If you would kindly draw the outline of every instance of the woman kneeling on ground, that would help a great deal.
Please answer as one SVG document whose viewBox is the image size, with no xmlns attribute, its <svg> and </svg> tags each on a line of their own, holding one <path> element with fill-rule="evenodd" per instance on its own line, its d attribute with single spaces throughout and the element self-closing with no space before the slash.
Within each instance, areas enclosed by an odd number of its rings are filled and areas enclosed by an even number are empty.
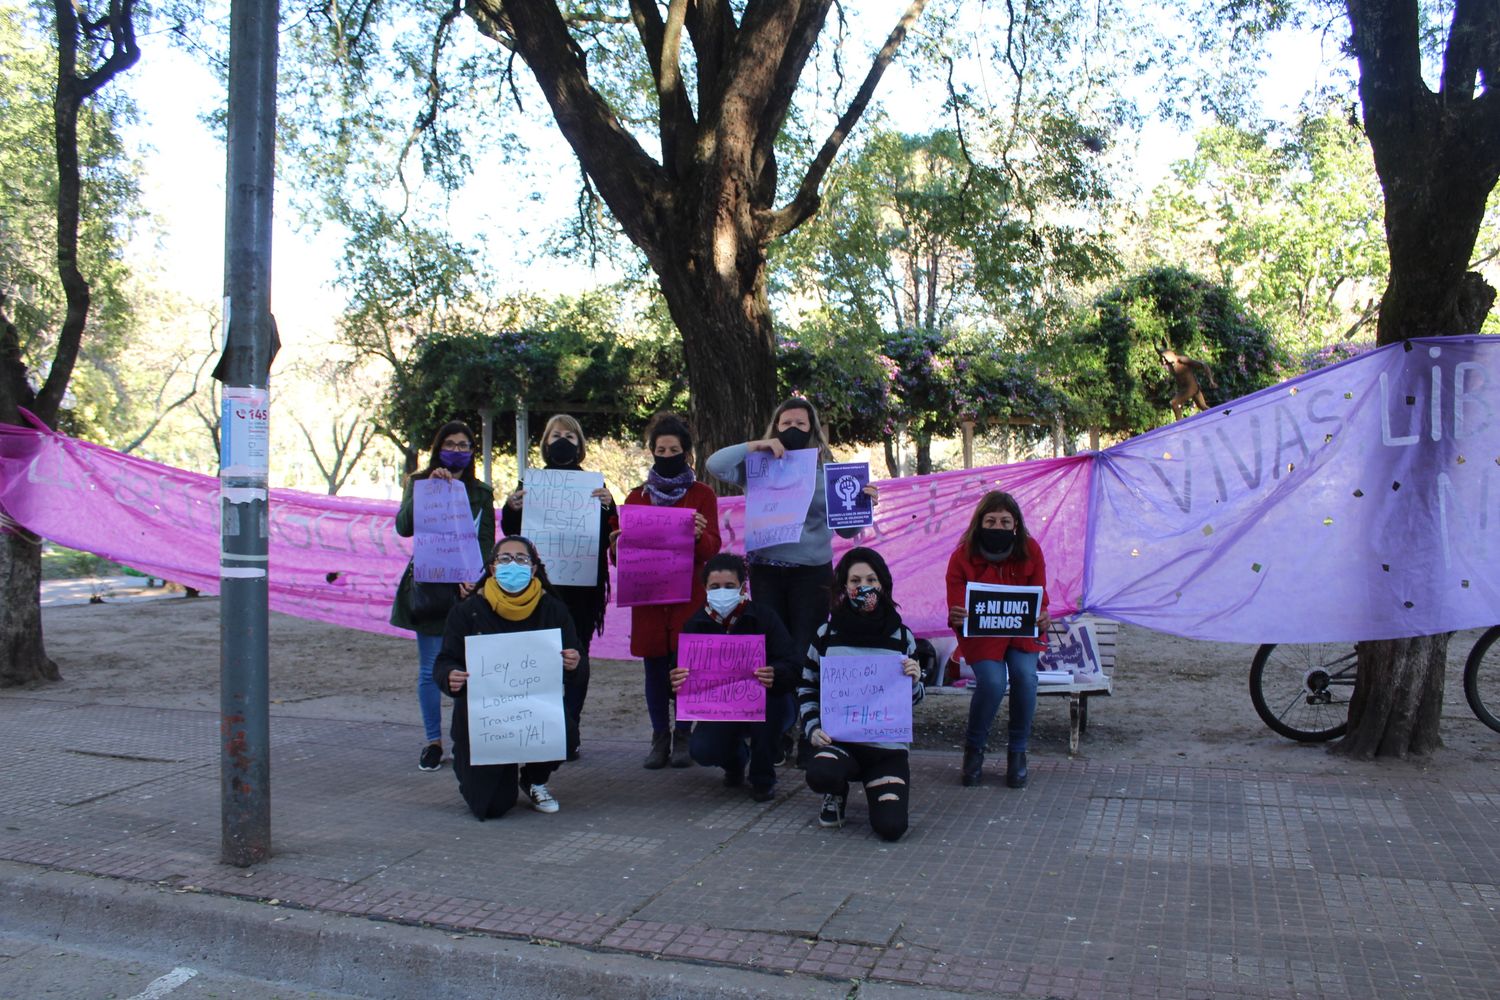
<svg viewBox="0 0 1500 1000">
<path fill-rule="evenodd" d="M 700 721 L 694 725 L 689 742 L 691 757 L 699 765 L 723 767 L 725 787 L 741 787 L 748 771 L 752 799 L 760 803 L 775 797 L 776 767 L 781 737 L 793 721 L 785 710 L 786 696 L 794 691 L 799 673 L 797 652 L 782 622 L 773 611 L 752 602 L 745 592 L 747 568 L 743 557 L 732 553 L 719 553 L 707 561 L 702 574 L 707 603 L 683 626 L 682 634 L 764 635 L 766 664 L 755 669 L 756 680 L 767 689 L 765 720 L 758 722 L 722 722 Z M 679 692 L 689 677 L 689 670 L 679 665 L 670 674 L 673 693 Z"/>
<path fill-rule="evenodd" d="M 563 670 L 576 670 L 580 659 L 578 636 L 566 604 L 551 593 L 543 567 L 531 542 L 520 535 L 502 539 L 494 548 L 488 575 L 476 592 L 450 611 L 441 648 L 433 670 L 438 686 L 454 698 L 451 729 L 453 764 L 463 798 L 479 820 L 499 818 L 514 805 L 523 790 L 533 808 L 542 813 L 556 813 L 560 806 L 545 784 L 562 761 L 493 765 L 471 765 L 466 694 L 468 676 L 465 639 L 470 636 L 526 632 L 556 628 L 561 631 Z"/>
<path fill-rule="evenodd" d="M 832 739 L 823 728 L 820 714 L 822 658 L 832 656 L 902 655 L 902 673 L 911 679 L 913 705 L 924 700 L 914 634 L 902 622 L 892 595 L 892 576 L 884 559 L 872 548 L 858 546 L 845 553 L 835 568 L 833 606 L 829 620 L 819 628 L 809 650 L 798 694 L 804 736 L 813 749 L 805 775 L 810 789 L 825 795 L 818 823 L 827 829 L 843 826 L 849 783 L 856 780 L 864 785 L 872 829 L 884 840 L 896 841 L 908 828 L 909 780 L 909 745 L 892 742 L 865 743 Z"/>
</svg>

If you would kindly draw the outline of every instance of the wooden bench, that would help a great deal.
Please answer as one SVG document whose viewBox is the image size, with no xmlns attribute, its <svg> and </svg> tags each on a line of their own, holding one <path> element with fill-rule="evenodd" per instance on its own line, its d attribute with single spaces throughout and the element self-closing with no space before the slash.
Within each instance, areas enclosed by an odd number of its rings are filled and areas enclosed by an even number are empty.
<svg viewBox="0 0 1500 1000">
<path fill-rule="evenodd" d="M 1049 664 L 1059 666 L 1083 663 L 1084 651 L 1068 640 L 1068 623 L 1088 625 L 1088 630 L 1076 633 L 1081 637 L 1092 636 L 1101 672 L 1091 677 L 1080 677 L 1068 683 L 1039 683 L 1038 697 L 1064 697 L 1068 701 L 1070 724 L 1069 755 L 1077 755 L 1082 734 L 1086 732 L 1089 700 L 1094 697 L 1111 695 L 1118 624 L 1113 621 L 1089 615 L 1081 615 L 1065 620 L 1055 620 L 1048 634 L 1048 651 L 1043 654 L 1039 668 L 1045 670 Z M 951 636 L 929 638 L 938 652 L 939 676 L 943 675 L 949 660 L 956 657 L 957 640 Z M 929 695 L 972 695 L 972 685 L 950 686 L 935 684 L 926 688 Z"/>
</svg>

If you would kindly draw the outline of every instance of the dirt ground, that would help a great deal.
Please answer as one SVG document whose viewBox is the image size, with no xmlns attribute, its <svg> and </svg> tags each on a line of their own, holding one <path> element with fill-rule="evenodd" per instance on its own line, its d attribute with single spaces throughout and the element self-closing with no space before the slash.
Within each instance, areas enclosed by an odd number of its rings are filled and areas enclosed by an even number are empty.
<svg viewBox="0 0 1500 1000">
<path fill-rule="evenodd" d="M 1253 712 L 1246 682 L 1254 646 L 1200 642 L 1122 625 L 1119 633 L 1113 697 L 1093 700 L 1080 755 L 1091 758 L 1145 763 L 1262 768 L 1279 772 L 1375 773 L 1390 767 L 1491 773 L 1500 763 L 1500 736 L 1474 720 L 1462 695 L 1462 663 L 1480 632 L 1461 633 L 1452 641 L 1443 724 L 1445 747 L 1425 760 L 1355 764 L 1329 755 L 1322 745 L 1297 744 L 1270 732 Z M 216 598 L 176 599 L 50 607 L 43 610 L 45 646 L 62 671 L 63 681 L 9 695 L 113 704 L 218 710 L 219 604 Z M 415 694 L 416 643 L 273 614 L 270 625 L 272 715 L 404 723 L 411 725 L 414 755 L 422 740 Z M 644 754 L 648 736 L 638 662 L 595 660 L 583 726 L 584 754 L 589 754 L 589 739 L 638 741 Z M 932 695 L 916 710 L 916 747 L 958 751 L 970 702 L 966 696 Z M 1068 748 L 1068 714 L 1065 698 L 1042 698 L 1030 748 L 1035 756 L 1066 756 Z M 1005 707 L 996 728 L 1003 743 Z M 621 752 L 618 743 L 599 752 Z"/>
</svg>

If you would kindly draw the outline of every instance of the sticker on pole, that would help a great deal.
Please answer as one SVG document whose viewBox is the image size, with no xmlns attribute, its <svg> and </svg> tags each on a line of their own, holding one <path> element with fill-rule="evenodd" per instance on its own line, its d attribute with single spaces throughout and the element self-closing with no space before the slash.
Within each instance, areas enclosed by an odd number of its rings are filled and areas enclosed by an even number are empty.
<svg viewBox="0 0 1500 1000">
<path fill-rule="evenodd" d="M 267 389 L 248 387 L 227 387 L 223 389 L 222 403 L 220 476 L 251 476 L 266 477 L 269 465 L 269 394 Z"/>
</svg>

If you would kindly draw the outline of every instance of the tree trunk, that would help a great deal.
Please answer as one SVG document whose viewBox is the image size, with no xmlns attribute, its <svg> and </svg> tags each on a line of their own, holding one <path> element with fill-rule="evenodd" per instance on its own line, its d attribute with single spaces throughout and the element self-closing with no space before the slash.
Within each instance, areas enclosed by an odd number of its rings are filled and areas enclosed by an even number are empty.
<svg viewBox="0 0 1500 1000">
<path fill-rule="evenodd" d="M 885 436 L 883 440 L 883 447 L 889 478 L 893 479 L 900 478 L 901 474 L 899 456 L 896 449 L 897 433 L 893 433 Z"/>
<path fill-rule="evenodd" d="M 1359 674 L 1349 706 L 1349 733 L 1331 749 L 1341 755 L 1359 759 L 1429 753 L 1442 745 L 1439 729 L 1447 655 L 1450 633 L 1404 639 L 1358 642 Z"/>
<path fill-rule="evenodd" d="M 41 551 L 39 538 L 19 529 L 0 529 L 0 591 L 0 688 L 61 679 L 58 667 L 45 654 L 40 608 Z"/>
<path fill-rule="evenodd" d="M 932 436 L 930 431 L 922 431 L 914 435 L 914 441 L 916 457 L 916 475 L 926 475 L 932 473 L 931 448 L 931 440 Z"/>
</svg>

